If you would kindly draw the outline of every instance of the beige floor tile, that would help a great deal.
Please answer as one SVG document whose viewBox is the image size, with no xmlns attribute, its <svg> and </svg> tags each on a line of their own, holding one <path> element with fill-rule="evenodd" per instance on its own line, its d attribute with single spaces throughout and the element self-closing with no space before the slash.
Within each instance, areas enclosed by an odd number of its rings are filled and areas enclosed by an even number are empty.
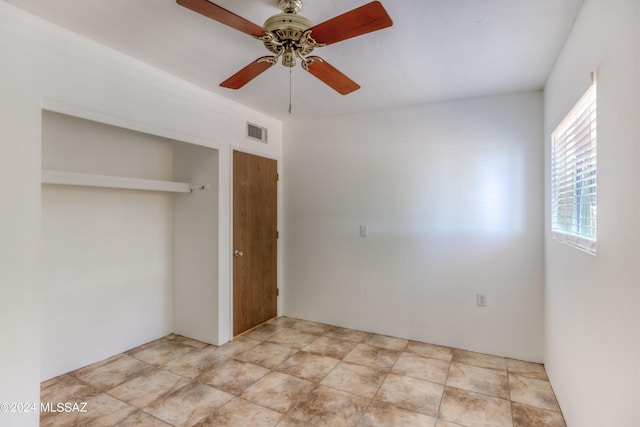
<svg viewBox="0 0 640 427">
<path fill-rule="evenodd" d="M 465 426 L 482 427 L 512 427 L 511 403 L 509 401 L 485 395 L 451 387 L 446 387 L 440 410 L 440 419 Z"/>
<path fill-rule="evenodd" d="M 43 427 L 62 426 L 60 427 L 76 426 L 109 427 L 114 425 L 136 411 L 136 408 L 121 401 L 105 393 L 102 393 L 88 400 L 84 409 L 86 412 L 75 411 L 71 412 L 59 412 L 50 416 L 42 418 L 40 424 Z"/>
<path fill-rule="evenodd" d="M 60 402 L 87 402 L 86 413 L 42 412 L 40 426 L 147 426 L 151 427 L 214 426 L 344 427 L 349 426 L 508 427 L 566 427 L 543 365 L 382 335 L 288 317 L 279 317 L 268 321 L 253 331 L 219 347 L 174 334 L 151 342 L 64 375 L 41 383 L 41 401 L 52 404 Z"/>
<path fill-rule="evenodd" d="M 346 362 L 342 362 L 332 370 L 321 382 L 321 384 L 370 399 L 374 396 L 386 377 L 387 371 L 382 369 L 353 364 Z"/>
<path fill-rule="evenodd" d="M 461 389 L 489 395 L 503 399 L 509 400 L 510 398 L 508 374 L 504 371 L 478 367 L 457 362 L 452 362 L 449 375 L 446 381 L 447 385 Z"/>
<path fill-rule="evenodd" d="M 177 374 L 191 379 L 195 378 L 204 372 L 211 369 L 229 359 L 216 347 L 208 346 L 203 348 L 197 349 L 182 356 L 172 360 L 165 364 L 163 368 Z"/>
<path fill-rule="evenodd" d="M 322 323 L 315 322 L 304 320 L 299 320 L 290 326 L 291 328 L 305 332 L 319 335 L 324 333 L 330 326 Z"/>
<path fill-rule="evenodd" d="M 336 326 L 329 326 L 323 334 L 329 336 L 341 339 L 358 343 L 363 341 L 369 334 L 366 332 L 345 328 Z"/>
<path fill-rule="evenodd" d="M 263 341 L 271 337 L 277 333 L 285 329 L 285 328 L 279 326 L 274 324 L 265 323 L 246 333 L 242 335 L 243 337 L 258 340 Z"/>
<path fill-rule="evenodd" d="M 559 412 L 542 409 L 514 402 L 512 408 L 514 427 L 566 427 L 562 414 Z"/>
<path fill-rule="evenodd" d="M 510 359 L 507 359 L 507 367 L 509 374 L 528 377 L 543 380 L 548 380 L 546 372 L 543 365 L 541 364 Z"/>
<path fill-rule="evenodd" d="M 525 404 L 544 409 L 560 411 L 559 407 L 549 381 L 540 380 L 516 375 L 509 375 L 509 382 L 512 401 Z"/>
<path fill-rule="evenodd" d="M 352 350 L 356 347 L 357 343 L 350 341 L 343 340 L 338 338 L 326 336 L 320 336 L 313 341 L 304 348 L 305 351 L 330 357 L 337 359 L 342 359 Z"/>
<path fill-rule="evenodd" d="M 306 396 L 315 386 L 312 382 L 289 375 L 277 372 L 272 372 L 267 375 L 245 390 L 241 396 L 242 398 L 279 412 L 285 413 L 298 401 Z"/>
<path fill-rule="evenodd" d="M 316 383 L 322 380 L 340 361 L 330 357 L 308 353 L 304 351 L 300 351 L 292 356 L 276 368 L 275 370 L 283 373 L 305 379 Z"/>
<path fill-rule="evenodd" d="M 371 346 L 367 344 L 361 343 L 356 346 L 343 360 L 347 362 L 359 364 L 372 367 L 391 369 L 401 354 L 401 352 L 378 347 Z"/>
<path fill-rule="evenodd" d="M 210 345 L 204 342 L 183 336 L 175 334 L 170 334 L 166 339 L 186 345 L 199 349 L 204 348 Z"/>
<path fill-rule="evenodd" d="M 172 334 L 171 335 L 158 339 L 152 341 L 131 349 L 125 352 L 124 353 L 124 354 L 131 355 L 142 351 L 155 346 L 159 344 L 167 341 L 171 338 L 172 339 L 176 339 L 174 338 L 178 335 Z"/>
<path fill-rule="evenodd" d="M 506 359 L 502 357 L 468 351 L 465 350 L 453 349 L 453 361 L 480 367 L 501 370 L 506 370 Z"/>
<path fill-rule="evenodd" d="M 142 426 L 147 427 L 174 427 L 140 410 L 138 410 L 121 421 L 114 427 L 138 427 Z"/>
<path fill-rule="evenodd" d="M 263 342 L 236 356 L 236 359 L 247 362 L 259 365 L 269 369 L 275 368 L 297 352 L 297 350 L 289 347 L 267 342 Z"/>
<path fill-rule="evenodd" d="M 414 341 L 409 341 L 406 351 L 425 357 L 435 358 L 447 361 L 451 361 L 453 356 L 452 357 L 453 350 L 452 348 L 431 344 Z"/>
<path fill-rule="evenodd" d="M 379 402 L 373 402 L 369 407 L 357 426 L 360 427 L 395 427 L 399 426 L 406 427 L 434 427 L 436 419 L 420 413 L 410 411 Z"/>
<path fill-rule="evenodd" d="M 142 361 L 158 366 L 161 366 L 173 360 L 181 357 L 190 352 L 195 351 L 194 347 L 177 342 L 174 340 L 166 340 L 155 345 L 138 352 L 129 352 L 130 356 Z"/>
<path fill-rule="evenodd" d="M 110 363 L 97 365 L 97 368 L 93 368 L 93 364 L 72 373 L 72 375 L 101 391 L 105 391 L 134 378 L 156 369 L 156 367 L 127 355 L 122 355 L 119 357 L 112 359 Z"/>
<path fill-rule="evenodd" d="M 443 420 L 442 421 L 441 419 L 437 421 L 435 427 L 469 427 L 467 426 L 462 426 L 461 424 L 457 424 Z"/>
<path fill-rule="evenodd" d="M 300 320 L 300 319 L 293 318 L 285 316 L 281 316 L 270 320 L 266 323 L 272 324 L 283 327 L 290 327 L 294 324 Z"/>
<path fill-rule="evenodd" d="M 303 400 L 299 401 L 289 413 L 288 416 L 295 419 L 306 422 L 306 425 L 313 425 L 325 427 L 337 427 L 354 426 L 364 413 L 367 406 L 368 400 L 364 398 L 345 392 L 333 389 L 325 386 L 319 385 L 308 394 Z"/>
<path fill-rule="evenodd" d="M 98 368 L 111 363 L 128 355 L 128 351 L 123 353 L 122 353 L 109 357 L 105 359 L 85 366 L 76 370 L 69 372 L 74 376 L 78 376 L 90 371 L 92 371 Z M 149 343 L 139 347 L 143 347 L 150 344 Z M 153 342 L 157 342 L 161 340 L 157 340 Z M 138 348 L 131 350 L 130 351 L 136 350 Z"/>
<path fill-rule="evenodd" d="M 314 425 L 307 421 L 298 420 L 287 416 L 286 416 L 282 418 L 282 419 L 277 425 L 276 427 L 315 427 Z"/>
<path fill-rule="evenodd" d="M 86 401 L 100 393 L 92 386 L 68 374 L 51 379 L 45 382 L 41 386 L 40 402 L 57 404 L 57 403 Z"/>
<path fill-rule="evenodd" d="M 297 349 L 302 349 L 316 339 L 319 335 L 305 332 L 289 328 L 285 328 L 265 341 Z"/>
<path fill-rule="evenodd" d="M 218 409 L 195 426 L 206 427 L 239 427 L 243 426 L 260 427 L 274 427 L 284 415 L 279 413 L 239 398 L 235 398 Z"/>
<path fill-rule="evenodd" d="M 144 411 L 170 424 L 180 426 L 192 426 L 206 417 L 215 409 L 221 406 L 233 398 L 234 396 L 203 384 L 192 382 L 186 386 L 159 400 L 150 406 L 144 409 Z"/>
<path fill-rule="evenodd" d="M 245 390 L 270 372 L 269 369 L 246 362 L 229 359 L 203 374 L 197 379 L 200 382 L 234 395 L 239 395 Z"/>
<path fill-rule="evenodd" d="M 437 383 L 444 384 L 447 378 L 450 363 L 444 360 L 432 358 L 423 357 L 404 352 L 400 357 L 392 368 L 392 372 L 401 375 L 412 377 Z"/>
<path fill-rule="evenodd" d="M 437 416 L 438 410 L 444 389 L 442 385 L 414 378 L 398 375 L 390 373 L 375 396 L 375 400 L 390 404 L 405 409 L 421 413 L 433 417 Z"/>
<path fill-rule="evenodd" d="M 385 348 L 390 350 L 401 351 L 405 350 L 408 344 L 408 340 L 400 338 L 370 333 L 364 338 L 362 342 L 369 345 L 379 347 Z"/>
<path fill-rule="evenodd" d="M 188 384 L 190 380 L 165 370 L 157 369 L 143 375 L 139 376 L 108 391 L 109 394 L 137 408 L 143 408 L 151 404 L 160 398 L 167 395 Z"/>
<path fill-rule="evenodd" d="M 226 356 L 233 358 L 238 356 L 248 350 L 252 348 L 261 343 L 261 341 L 248 338 L 241 336 L 219 347 L 219 351 Z"/>
</svg>

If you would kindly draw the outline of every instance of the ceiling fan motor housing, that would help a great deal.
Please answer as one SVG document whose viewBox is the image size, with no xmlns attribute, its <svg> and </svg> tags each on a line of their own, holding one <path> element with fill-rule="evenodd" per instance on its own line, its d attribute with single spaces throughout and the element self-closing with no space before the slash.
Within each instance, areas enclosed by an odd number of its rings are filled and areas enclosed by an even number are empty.
<svg viewBox="0 0 640 427">
<path fill-rule="evenodd" d="M 266 20 L 263 27 L 269 33 L 261 38 L 266 48 L 277 56 L 283 56 L 282 64 L 288 67 L 293 67 L 296 63 L 296 57 L 302 58 L 321 45 L 315 42 L 310 36 L 309 28 L 313 27 L 313 23 L 308 19 L 302 16 L 292 12 L 285 12 L 271 17 Z M 281 1 L 281 3 L 299 3 L 297 2 L 291 2 Z"/>
</svg>

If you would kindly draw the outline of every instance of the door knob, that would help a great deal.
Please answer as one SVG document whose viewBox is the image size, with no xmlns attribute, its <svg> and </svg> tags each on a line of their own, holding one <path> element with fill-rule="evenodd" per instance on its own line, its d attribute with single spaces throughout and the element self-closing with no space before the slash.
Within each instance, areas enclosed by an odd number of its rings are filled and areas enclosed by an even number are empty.
<svg viewBox="0 0 640 427">
<path fill-rule="evenodd" d="M 241 257 L 243 256 L 243 252 L 240 250 L 235 250 L 234 252 L 234 256 L 237 257 Z"/>
</svg>

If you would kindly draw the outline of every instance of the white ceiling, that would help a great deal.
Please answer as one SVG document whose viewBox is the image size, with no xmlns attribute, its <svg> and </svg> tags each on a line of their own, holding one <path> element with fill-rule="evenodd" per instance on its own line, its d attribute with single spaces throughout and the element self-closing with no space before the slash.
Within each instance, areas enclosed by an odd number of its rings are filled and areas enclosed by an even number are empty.
<svg viewBox="0 0 640 427">
<path fill-rule="evenodd" d="M 394 23 L 393 27 L 318 49 L 313 53 L 320 56 L 361 85 L 361 89 L 347 96 L 340 95 L 298 66 L 292 70 L 293 118 L 371 110 L 542 88 L 583 1 L 578 0 L 382 0 Z M 277 64 L 238 91 L 222 88 L 218 84 L 255 59 L 268 53 L 259 41 L 176 4 L 174 0 L 4 0 L 43 18 L 226 97 L 285 120 L 289 117 L 289 69 Z M 260 25 L 270 16 L 280 12 L 276 0 L 214 0 L 215 3 Z M 319 23 L 364 4 L 370 0 L 306 0 L 302 15 Z"/>
</svg>

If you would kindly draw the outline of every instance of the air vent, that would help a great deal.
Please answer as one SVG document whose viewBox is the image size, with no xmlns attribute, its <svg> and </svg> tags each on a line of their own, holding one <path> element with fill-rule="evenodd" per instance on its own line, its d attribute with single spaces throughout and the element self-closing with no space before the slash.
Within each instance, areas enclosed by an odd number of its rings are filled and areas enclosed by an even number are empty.
<svg viewBox="0 0 640 427">
<path fill-rule="evenodd" d="M 267 144 L 267 129 L 256 125 L 251 123 L 247 123 L 247 136 L 249 139 L 253 139 Z"/>
</svg>

